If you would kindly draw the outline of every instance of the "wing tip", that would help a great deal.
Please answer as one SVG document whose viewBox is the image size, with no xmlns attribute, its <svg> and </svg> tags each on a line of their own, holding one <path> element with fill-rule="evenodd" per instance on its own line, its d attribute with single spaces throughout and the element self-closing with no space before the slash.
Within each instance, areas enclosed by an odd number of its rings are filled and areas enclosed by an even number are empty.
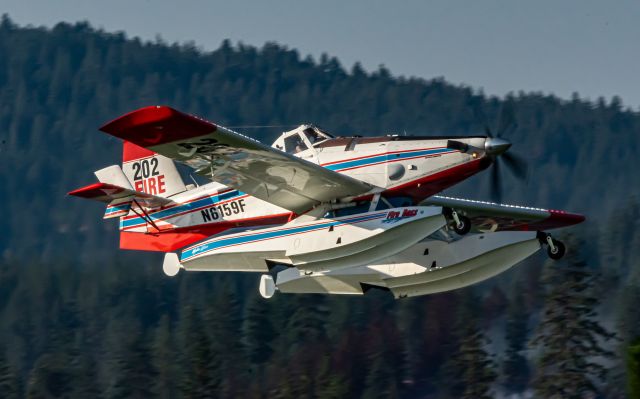
<svg viewBox="0 0 640 399">
<path fill-rule="evenodd" d="M 215 131 L 217 125 L 194 116 L 186 114 L 168 106 L 160 105 L 142 107 L 123 115 L 101 126 L 99 130 L 142 147 L 148 147 L 188 138 L 195 137 Z"/>
<path fill-rule="evenodd" d="M 581 214 L 573 213 L 557 210 L 549 210 L 550 216 L 545 222 L 555 227 L 562 227 L 574 225 L 582 223 L 586 220 L 586 216 Z"/>
<path fill-rule="evenodd" d="M 95 193 L 99 190 L 105 187 L 105 183 L 97 182 L 99 183 L 94 183 L 86 186 L 75 189 L 67 193 L 68 196 L 74 196 L 84 198 L 92 198 L 96 196 Z"/>
<path fill-rule="evenodd" d="M 106 123 L 99 128 L 99 130 L 109 134 L 115 135 L 124 128 L 126 128 L 128 123 L 130 123 L 137 118 L 153 115 L 157 118 L 159 114 L 164 114 L 169 115 L 174 110 L 170 107 L 161 105 L 156 105 L 154 106 L 147 106 L 126 113 Z"/>
</svg>

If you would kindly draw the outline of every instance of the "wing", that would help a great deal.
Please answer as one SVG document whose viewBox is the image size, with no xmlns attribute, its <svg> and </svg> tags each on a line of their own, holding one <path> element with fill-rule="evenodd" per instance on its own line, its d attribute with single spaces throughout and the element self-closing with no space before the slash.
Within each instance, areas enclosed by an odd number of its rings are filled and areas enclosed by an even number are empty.
<svg viewBox="0 0 640 399">
<path fill-rule="evenodd" d="M 164 106 L 142 108 L 125 115 L 103 126 L 100 130 L 186 164 L 208 178 L 294 212 L 301 213 L 320 203 L 363 194 L 370 191 L 372 187 L 363 182 L 327 169 L 265 145 L 255 140 L 209 122 Z"/>
<path fill-rule="evenodd" d="M 504 205 L 487 202 L 440 196 L 433 196 L 424 201 L 423 204 L 436 205 L 445 208 L 453 209 L 469 218 L 474 229 L 478 231 L 522 231 L 545 230 L 578 224 L 586 219 L 583 215 L 575 214 L 562 211 L 511 205 Z"/>
</svg>

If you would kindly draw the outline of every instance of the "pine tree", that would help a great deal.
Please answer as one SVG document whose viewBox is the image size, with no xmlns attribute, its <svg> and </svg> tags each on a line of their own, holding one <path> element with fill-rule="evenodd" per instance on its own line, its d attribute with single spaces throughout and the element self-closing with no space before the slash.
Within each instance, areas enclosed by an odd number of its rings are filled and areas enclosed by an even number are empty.
<svg viewBox="0 0 640 399">
<path fill-rule="evenodd" d="M 625 345 L 629 345 L 640 333 L 640 316 L 637 307 L 640 302 L 640 279 L 636 277 L 630 281 L 628 281 L 626 286 L 622 288 L 618 298 L 619 305 L 617 310 L 618 328 L 620 338 Z"/>
<path fill-rule="evenodd" d="M 459 355 L 461 360 L 465 363 L 463 375 L 464 390 L 460 398 L 471 399 L 489 399 L 493 397 L 490 393 L 492 385 L 498 375 L 494 372 L 495 366 L 493 360 L 484 348 L 487 340 L 482 330 L 474 326 L 469 326 L 462 341 Z"/>
<path fill-rule="evenodd" d="M 460 295 L 462 299 L 459 304 L 455 331 L 457 347 L 445 367 L 447 377 L 445 381 L 446 387 L 452 397 L 459 398 L 467 398 L 486 399 L 493 398 L 490 394 L 492 385 L 497 376 L 493 359 L 484 348 L 488 341 L 479 325 L 478 314 L 478 301 L 471 288 L 467 288 Z"/>
<path fill-rule="evenodd" d="M 627 386 L 629 399 L 640 399 L 640 339 L 637 340 L 628 346 L 626 355 L 627 377 Z"/>
<path fill-rule="evenodd" d="M 569 237 L 566 241 L 572 252 L 568 254 L 566 262 L 556 262 L 547 264 L 547 271 L 544 281 L 548 288 L 541 320 L 537 333 L 531 344 L 540 350 L 533 386 L 539 396 L 547 398 L 582 398 L 587 394 L 598 394 L 598 384 L 604 380 L 608 369 L 596 361 L 595 357 L 605 357 L 613 355 L 610 351 L 602 347 L 602 341 L 610 340 L 614 335 L 602 327 L 596 319 L 599 299 L 593 292 L 596 277 L 580 254 L 584 245 L 580 240 Z"/>
<path fill-rule="evenodd" d="M 198 309 L 191 305 L 184 307 L 179 327 L 182 359 L 182 368 L 181 391 L 182 396 L 189 398 L 200 398 L 217 397 L 220 384 L 220 369 L 219 358 L 214 355 L 210 339 L 205 331 L 206 327 Z"/>
<path fill-rule="evenodd" d="M 347 382 L 348 376 L 343 375 L 332 363 L 329 355 L 324 355 L 320 361 L 321 364 L 319 368 L 317 379 L 315 386 L 315 396 L 319 398 L 334 399 L 344 398 L 348 396 L 348 386 Z"/>
<path fill-rule="evenodd" d="M 272 343 L 276 335 L 268 311 L 269 308 L 264 298 L 255 295 L 251 299 L 248 304 L 245 321 L 244 332 L 247 355 L 251 363 L 256 364 L 260 364 L 268 362 L 274 350 Z"/>
<path fill-rule="evenodd" d="M 371 399 L 376 398 L 398 398 L 398 388 L 394 379 L 394 376 L 389 365 L 385 363 L 383 356 L 375 356 L 369 364 L 369 371 L 365 382 L 366 384 L 366 388 L 363 395 L 363 398 Z"/>
<path fill-rule="evenodd" d="M 14 371 L 10 365 L 7 360 L 3 350 L 0 354 L 0 397 L 8 399 L 12 399 L 21 397 L 20 392 L 20 387 L 19 380 Z"/>
<path fill-rule="evenodd" d="M 155 397 L 168 399 L 176 397 L 177 393 L 177 383 L 178 375 L 177 371 L 178 367 L 176 360 L 177 355 L 175 346 L 174 335 L 172 335 L 171 323 L 167 315 L 164 314 L 155 330 L 152 345 L 151 362 L 156 375 L 153 384 L 153 393 Z"/>
<path fill-rule="evenodd" d="M 153 392 L 153 382 L 155 378 L 155 373 L 151 366 L 151 362 L 148 344 L 148 339 L 135 324 L 129 323 L 127 331 L 128 335 L 120 348 L 115 349 L 116 353 L 114 360 L 115 373 L 116 377 L 111 384 L 108 397 L 113 399 L 128 398 L 145 398 L 151 396 Z"/>
<path fill-rule="evenodd" d="M 522 353 L 526 348 L 528 329 L 528 322 L 529 316 L 524 301 L 524 295 L 521 283 L 517 284 L 513 291 L 513 297 L 509 304 L 507 312 L 506 329 L 506 338 L 507 347 L 505 357 L 502 366 L 503 384 L 508 391 L 516 393 L 522 392 L 527 386 L 530 372 L 526 356 Z"/>
<path fill-rule="evenodd" d="M 388 322 L 382 314 L 378 317 L 374 318 L 366 333 L 365 347 L 367 352 L 366 365 L 367 363 L 367 375 L 365 381 L 365 388 L 363 396 L 367 398 L 396 397 L 400 396 L 400 384 L 404 371 L 402 367 L 403 351 L 399 335 L 394 323 Z"/>
<path fill-rule="evenodd" d="M 326 297 L 322 295 L 315 295 L 311 302 L 308 297 L 301 296 L 297 296 L 292 299 L 296 305 L 294 313 L 291 316 L 287 324 L 287 337 L 292 345 L 297 345 L 306 342 L 312 342 L 323 341 L 326 337 L 326 329 L 328 312 L 326 308 Z"/>
<path fill-rule="evenodd" d="M 247 365 L 245 354 L 245 349 L 242 342 L 242 315 L 240 305 L 235 295 L 225 283 L 224 289 L 218 291 L 211 306 L 208 306 L 205 315 L 206 324 L 210 333 L 209 338 L 211 340 L 213 353 L 218 359 L 220 375 L 220 383 L 219 398 L 233 398 L 235 390 L 242 388 Z"/>
<path fill-rule="evenodd" d="M 27 398 L 32 399 L 36 399 L 52 397 L 63 397 L 68 395 L 72 392 L 73 376 L 71 370 L 67 367 L 68 361 L 68 357 L 58 353 L 54 354 L 50 353 L 46 353 L 39 357 L 31 371 L 26 391 Z"/>
<path fill-rule="evenodd" d="M 86 343 L 83 339 L 78 339 L 71 353 L 71 362 L 70 367 L 73 371 L 72 391 L 70 397 L 102 398 L 99 385 L 96 382 L 98 378 L 97 366 L 95 356 L 97 355 L 92 351 L 93 347 L 90 343 L 95 339 L 90 337 Z"/>
</svg>

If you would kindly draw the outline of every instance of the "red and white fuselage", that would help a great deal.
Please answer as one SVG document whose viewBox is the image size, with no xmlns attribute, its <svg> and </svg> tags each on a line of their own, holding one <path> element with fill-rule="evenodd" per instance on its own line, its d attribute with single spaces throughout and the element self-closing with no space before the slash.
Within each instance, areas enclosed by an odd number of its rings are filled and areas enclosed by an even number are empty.
<svg viewBox="0 0 640 399">
<path fill-rule="evenodd" d="M 144 217 L 132 212 L 120 220 L 120 228 L 122 232 L 121 249 L 132 249 L 170 251 L 182 247 L 187 240 L 196 241 L 233 227 L 260 226 L 287 222 L 298 216 L 292 212 L 257 198 L 215 182 L 197 187 L 183 185 L 180 193 L 168 181 L 176 181 L 177 170 L 166 164 L 172 160 L 129 143 L 125 143 L 124 171 L 136 190 L 155 195 L 165 195 L 167 186 L 173 189 L 168 196 L 176 203 L 149 210 L 148 215 L 155 223 L 158 229 L 147 222 Z M 399 203 L 414 204 L 478 172 L 489 164 L 478 154 L 468 154 L 446 147 L 450 138 L 419 138 L 392 136 L 375 137 L 335 138 L 327 137 L 313 145 L 303 132 L 312 127 L 304 125 L 296 129 L 285 133 L 272 145 L 276 148 L 284 148 L 285 141 L 295 137 L 306 145 L 301 151 L 290 150 L 297 157 L 318 164 L 328 169 L 368 183 L 374 187 L 369 194 L 360 197 L 366 198 L 381 192 L 387 198 L 398 198 Z M 482 149 L 484 137 L 462 138 L 455 139 Z M 143 237 L 135 233 L 156 233 L 156 236 Z M 163 174 L 153 175 L 154 166 L 159 164 L 158 168 Z M 181 234 L 181 239 L 176 243 L 176 233 Z"/>
<path fill-rule="evenodd" d="M 362 294 L 371 288 L 387 289 L 397 297 L 428 294 L 466 286 L 501 272 L 548 244 L 550 257 L 561 257 L 565 246 L 540 231 L 579 223 L 585 218 L 571 213 L 435 196 L 439 192 L 488 167 L 510 144 L 504 140 L 481 137 L 333 137 L 315 126 L 304 125 L 283 134 L 269 147 L 225 128 L 166 107 L 147 107 L 126 115 L 104 126 L 102 130 L 124 140 L 122 167 L 114 165 L 95 172 L 100 182 L 72 191 L 72 195 L 106 202 L 105 218 L 120 218 L 121 248 L 167 252 L 163 267 L 169 276 L 184 270 L 263 272 L 259 291 L 268 298 L 273 292 Z M 180 162 L 213 181 L 205 185 L 185 184 L 173 161 Z"/>
</svg>

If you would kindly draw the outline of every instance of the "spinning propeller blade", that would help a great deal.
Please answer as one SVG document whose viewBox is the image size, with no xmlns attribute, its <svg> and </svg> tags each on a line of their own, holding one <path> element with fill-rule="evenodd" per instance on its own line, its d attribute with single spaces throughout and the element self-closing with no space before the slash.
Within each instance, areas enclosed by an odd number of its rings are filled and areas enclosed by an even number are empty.
<svg viewBox="0 0 640 399">
<path fill-rule="evenodd" d="M 495 202 L 499 203 L 501 202 L 502 186 L 500 178 L 499 168 L 499 164 L 496 162 L 494 162 L 491 170 L 490 185 L 491 197 Z"/>
<path fill-rule="evenodd" d="M 520 180 L 526 179 L 528 169 L 527 162 L 521 157 L 513 153 L 507 152 L 512 144 L 503 137 L 517 128 L 514 109 L 511 101 L 505 101 L 502 106 L 498 119 L 497 128 L 494 135 L 486 120 L 485 115 L 479 103 L 474 102 L 474 113 L 479 120 L 483 123 L 485 133 L 488 138 L 485 145 L 485 149 L 487 156 L 492 160 L 492 169 L 490 177 L 490 186 L 491 196 L 494 201 L 500 203 L 502 195 L 502 185 L 500 173 L 500 159 L 504 160 L 504 165 L 514 176 Z"/>
<path fill-rule="evenodd" d="M 515 154 L 511 153 L 504 153 L 502 158 L 509 169 L 518 179 L 522 180 L 526 179 L 528 172 L 528 166 L 526 161 L 521 157 Z"/>
</svg>

